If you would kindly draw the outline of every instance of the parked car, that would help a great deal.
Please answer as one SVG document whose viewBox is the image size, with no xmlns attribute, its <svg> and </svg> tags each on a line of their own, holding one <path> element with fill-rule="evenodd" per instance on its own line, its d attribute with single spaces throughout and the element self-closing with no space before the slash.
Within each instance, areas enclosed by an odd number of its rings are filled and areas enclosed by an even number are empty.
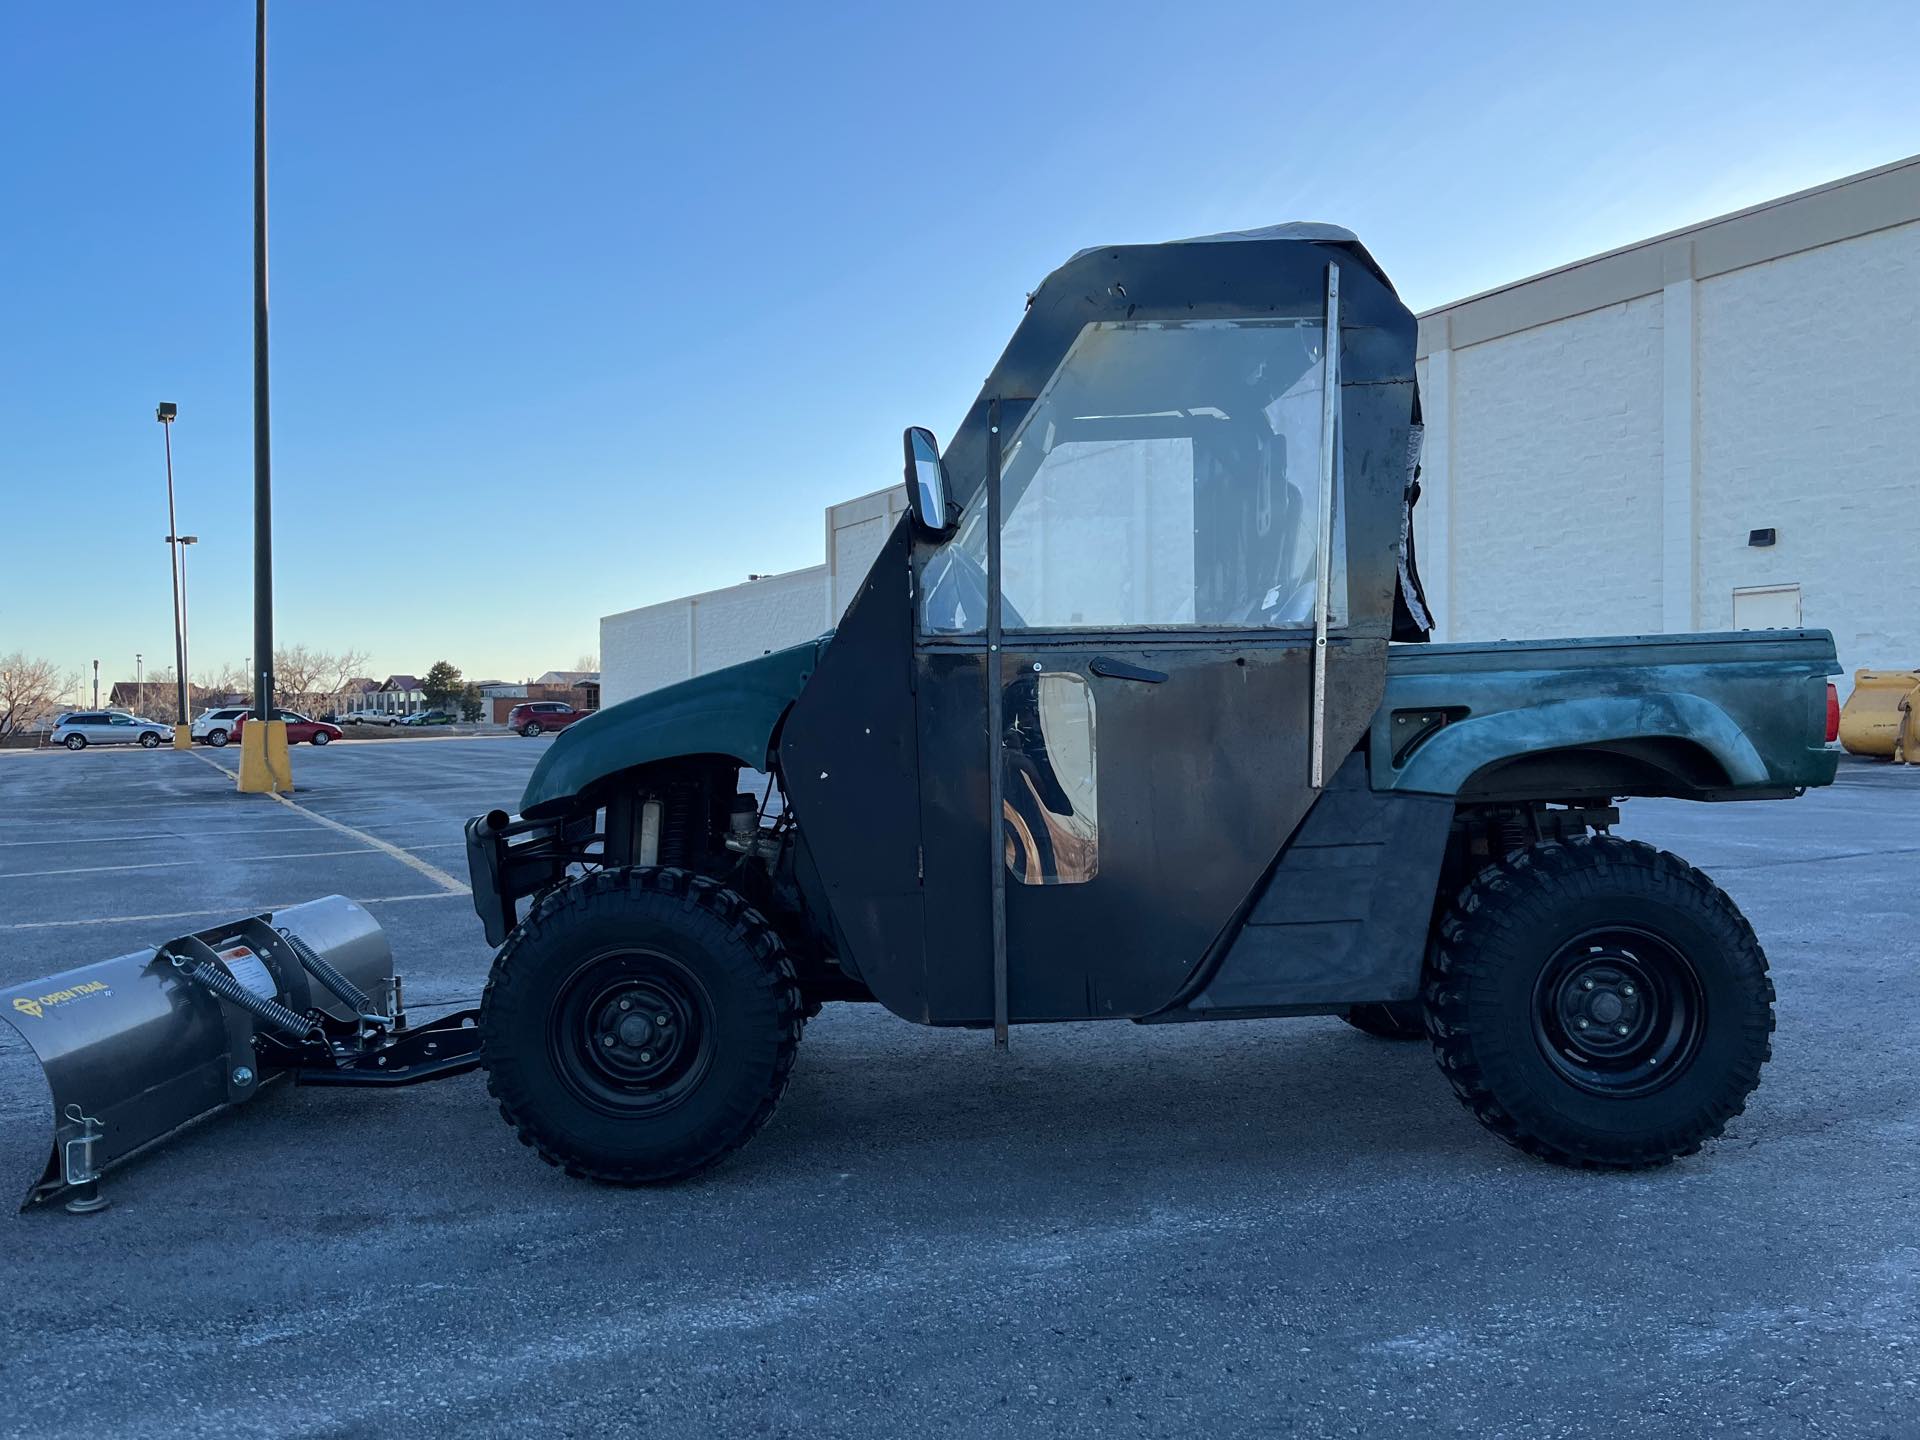
<svg viewBox="0 0 1920 1440">
<path fill-rule="evenodd" d="M 64 716 L 50 734 L 49 743 L 62 745 L 77 752 L 91 744 L 138 744 L 145 748 L 155 748 L 170 735 L 170 726 L 120 711 L 97 711 L 74 711 Z"/>
<path fill-rule="evenodd" d="M 578 710 L 565 702 L 537 701 L 523 703 L 512 707 L 507 722 L 509 727 L 527 737 L 534 737 L 548 731 L 560 730 L 594 712 Z"/>
<path fill-rule="evenodd" d="M 438 709 L 429 709 L 403 717 L 399 723 L 408 726 L 450 725 L 456 723 L 456 717 L 447 711 Z"/>
<path fill-rule="evenodd" d="M 246 707 L 226 707 L 205 709 L 190 725 L 190 733 L 194 741 L 207 743 L 217 748 L 225 745 L 232 736 L 239 718 L 247 713 Z"/>
<path fill-rule="evenodd" d="M 323 721 L 312 719 L 300 713 L 278 708 L 274 716 L 286 723 L 289 744 L 309 743 L 321 747 L 343 736 L 339 726 Z M 233 738 L 238 738 L 252 711 L 245 711 L 237 718 L 232 729 Z"/>
</svg>

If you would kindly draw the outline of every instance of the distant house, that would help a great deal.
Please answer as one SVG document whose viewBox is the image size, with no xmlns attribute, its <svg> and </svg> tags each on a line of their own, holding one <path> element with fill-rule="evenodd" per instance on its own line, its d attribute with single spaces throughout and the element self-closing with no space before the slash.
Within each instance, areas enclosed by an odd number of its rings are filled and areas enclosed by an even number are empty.
<svg viewBox="0 0 1920 1440">
<path fill-rule="evenodd" d="M 382 713 L 396 715 L 406 715 L 420 712 L 426 705 L 424 683 L 419 677 L 407 674 L 389 675 L 368 697 L 369 707 Z"/>
</svg>

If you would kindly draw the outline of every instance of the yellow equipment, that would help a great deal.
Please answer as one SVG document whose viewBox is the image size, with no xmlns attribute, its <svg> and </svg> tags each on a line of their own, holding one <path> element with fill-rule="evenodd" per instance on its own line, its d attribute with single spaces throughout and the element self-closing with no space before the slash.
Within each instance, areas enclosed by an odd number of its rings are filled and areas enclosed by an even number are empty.
<svg viewBox="0 0 1920 1440">
<path fill-rule="evenodd" d="M 1855 672 L 1855 686 L 1840 715 L 1839 740 L 1850 754 L 1888 758 L 1907 763 L 1920 763 L 1920 670 L 1878 671 L 1862 669 Z"/>
</svg>

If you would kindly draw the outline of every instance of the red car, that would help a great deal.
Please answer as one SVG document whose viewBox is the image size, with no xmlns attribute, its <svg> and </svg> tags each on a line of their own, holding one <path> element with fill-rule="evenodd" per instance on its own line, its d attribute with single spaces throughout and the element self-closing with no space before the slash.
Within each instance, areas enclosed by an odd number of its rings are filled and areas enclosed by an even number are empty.
<svg viewBox="0 0 1920 1440">
<path fill-rule="evenodd" d="M 310 743 L 316 746 L 323 746 L 334 740 L 342 738 L 343 732 L 340 727 L 329 722 L 314 720 L 295 712 L 282 709 L 275 711 L 275 717 L 287 723 L 288 744 Z M 238 740 L 251 711 L 235 718 L 231 734 L 231 739 Z"/>
<path fill-rule="evenodd" d="M 506 721 L 509 727 L 524 736 L 532 737 L 548 731 L 560 730 L 594 712 L 579 710 L 564 702 L 538 701 L 522 703 L 513 707 Z"/>
</svg>

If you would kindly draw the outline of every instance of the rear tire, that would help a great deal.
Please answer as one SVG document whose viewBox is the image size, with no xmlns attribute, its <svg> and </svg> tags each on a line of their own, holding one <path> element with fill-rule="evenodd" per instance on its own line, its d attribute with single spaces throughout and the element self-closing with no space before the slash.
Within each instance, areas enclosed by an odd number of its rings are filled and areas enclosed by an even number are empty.
<svg viewBox="0 0 1920 1440">
<path fill-rule="evenodd" d="M 63 743 L 71 751 L 77 752 L 86 748 L 88 742 L 85 736 L 78 734 L 70 734 Z"/>
<path fill-rule="evenodd" d="M 534 738 L 543 733 L 542 726 L 537 722 L 529 722 L 521 728 L 521 734 L 526 738 Z"/>
<path fill-rule="evenodd" d="M 645 868 L 598 872 L 555 891 L 539 902 L 496 957 L 481 1006 L 482 1055 L 490 1092 L 524 1144 L 573 1175 L 622 1185 L 682 1179 L 715 1164 L 745 1143 L 767 1122 L 789 1079 L 802 1029 L 801 1000 L 793 966 L 772 926 L 737 893 L 686 870 Z"/>
<path fill-rule="evenodd" d="M 1656 1166 L 1697 1151 L 1741 1112 L 1770 1054 L 1774 994 L 1764 954 L 1747 920 L 1710 879 L 1675 856 L 1641 843 L 1597 836 L 1517 850 L 1483 870 L 1453 903 L 1430 955 L 1425 1000 L 1440 1069 L 1475 1117 L 1507 1143 L 1540 1158 L 1573 1166 L 1630 1169 Z"/>
<path fill-rule="evenodd" d="M 1368 1003 L 1351 1007 L 1343 1017 L 1347 1024 L 1373 1037 L 1390 1040 L 1424 1039 L 1427 1035 L 1423 1005 L 1416 1001 Z"/>
</svg>

